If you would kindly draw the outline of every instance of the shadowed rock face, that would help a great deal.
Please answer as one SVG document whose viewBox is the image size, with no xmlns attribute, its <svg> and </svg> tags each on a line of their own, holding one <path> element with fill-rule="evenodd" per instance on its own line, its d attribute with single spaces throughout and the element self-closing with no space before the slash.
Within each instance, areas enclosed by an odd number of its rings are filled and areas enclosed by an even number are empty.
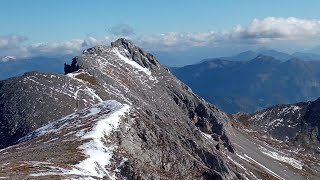
<svg viewBox="0 0 320 180">
<path fill-rule="evenodd" d="M 21 137 L 19 143 L 0 151 L 0 164 L 4 164 L 0 169 L 0 177 L 19 178 L 24 178 L 32 173 L 32 177 L 39 178 L 105 178 L 116 177 L 120 179 L 236 179 L 253 179 L 269 177 L 287 177 L 291 179 L 304 179 L 299 174 L 301 170 L 290 170 L 291 166 L 276 162 L 259 151 L 260 145 L 267 148 L 259 139 L 250 138 L 241 128 L 237 128 L 234 121 L 226 114 L 193 93 L 190 88 L 178 80 L 150 54 L 145 52 L 126 39 L 119 39 L 110 46 L 97 46 L 86 50 L 80 55 L 72 60 L 71 65 L 65 65 L 65 75 L 58 75 L 43 73 L 30 73 L 18 78 L 1 82 L 0 89 L 0 105 L 11 111 L 1 110 L 1 122 L 13 125 L 3 127 L 4 136 L 9 138 L 5 147 Z M 88 136 L 99 141 L 105 155 L 111 152 L 112 156 L 108 156 L 110 162 L 105 166 L 95 162 L 96 173 L 86 174 L 87 170 L 78 164 L 91 157 L 82 151 L 89 141 Z M 117 126 L 109 125 L 109 120 L 97 128 L 96 123 L 100 120 L 104 120 L 112 112 L 108 106 L 104 106 L 108 100 L 116 101 L 117 107 L 130 106 L 129 110 L 119 118 Z M 15 122 L 28 125 L 21 131 L 16 130 Z M 101 136 L 97 137 L 93 130 L 105 127 Z M 36 97 L 46 98 L 42 104 Z M 27 171 L 16 169 L 16 167 L 25 167 Z M 39 156 L 34 156 L 33 151 L 39 151 Z M 23 96 L 18 96 L 23 90 L 27 93 Z M 18 105 L 12 109 L 10 102 Z M 17 132 L 15 137 L 11 136 L 11 132 Z M 48 162 L 52 163 L 48 171 Z M 87 107 L 92 107 L 81 111 L 79 110 Z M 6 172 L 19 172 L 14 174 Z M 12 121 L 12 116 L 17 118 Z M 272 168 L 268 170 L 263 167 Z"/>
<path fill-rule="evenodd" d="M 69 65 L 65 63 L 64 66 L 64 70 L 65 74 L 71 73 L 76 71 L 80 69 L 80 67 L 76 65 L 77 59 L 77 57 L 76 57 L 72 59 L 72 61 L 71 65 Z"/>
</svg>

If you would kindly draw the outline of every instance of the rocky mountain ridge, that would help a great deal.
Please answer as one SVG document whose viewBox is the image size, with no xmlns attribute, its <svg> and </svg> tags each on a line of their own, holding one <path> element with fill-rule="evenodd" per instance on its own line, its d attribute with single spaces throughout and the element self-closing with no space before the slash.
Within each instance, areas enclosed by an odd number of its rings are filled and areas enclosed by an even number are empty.
<svg viewBox="0 0 320 180">
<path fill-rule="evenodd" d="M 317 170 L 310 170 L 311 165 L 304 162 L 303 157 L 295 159 L 293 153 L 285 154 L 279 153 L 276 160 L 270 153 L 278 152 L 277 148 L 251 136 L 228 115 L 205 101 L 200 97 L 192 92 L 190 88 L 178 80 L 152 55 L 144 51 L 126 39 L 120 39 L 108 46 L 97 46 L 86 50 L 79 56 L 74 58 L 70 65 L 65 65 L 66 75 L 34 72 L 25 74 L 26 75 L 0 82 L 0 100 L 1 138 L 7 139 L 0 151 L 0 160 L 1 164 L 0 177 L 9 178 L 26 178 L 39 179 L 48 178 L 59 179 L 78 178 L 97 179 L 101 178 L 118 179 L 254 179 L 260 178 L 293 179 L 302 179 L 306 178 L 315 179 L 318 175 Z M 105 161 L 100 161 L 99 156 Z"/>
</svg>

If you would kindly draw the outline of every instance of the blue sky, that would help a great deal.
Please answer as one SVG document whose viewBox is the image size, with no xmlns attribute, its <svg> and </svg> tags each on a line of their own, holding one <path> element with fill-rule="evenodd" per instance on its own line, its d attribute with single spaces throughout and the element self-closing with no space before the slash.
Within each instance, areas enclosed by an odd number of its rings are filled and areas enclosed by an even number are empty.
<svg viewBox="0 0 320 180">
<path fill-rule="evenodd" d="M 292 17 L 314 19 L 319 18 L 319 13 L 320 1 L 314 0 L 305 1 L 299 0 L 228 0 L 215 1 L 209 0 L 195 1 L 188 0 L 180 1 L 164 0 L 158 1 L 142 0 L 136 1 L 128 0 L 117 1 L 119 0 L 53 0 L 11 0 L 1 2 L 0 21 L 2 25 L 0 31 L 2 35 L 9 34 L 17 34 L 26 36 L 35 41 L 63 40 L 68 39 L 77 38 L 92 34 L 99 35 L 105 35 L 108 27 L 120 24 L 127 24 L 131 26 L 140 34 L 155 34 L 167 32 L 199 32 L 211 30 L 226 31 L 238 24 L 247 24 L 255 18 L 262 18 L 270 16 L 277 17 Z"/>
<path fill-rule="evenodd" d="M 73 53 L 88 46 L 109 42 L 121 36 L 128 37 L 144 48 L 155 50 L 178 50 L 183 43 L 183 48 L 200 47 L 206 47 L 230 49 L 235 49 L 241 46 L 241 50 L 265 46 L 292 50 L 312 47 L 320 44 L 320 20 L 320 0 L 310 0 L 306 1 L 298 0 L 222 0 L 218 1 L 208 0 L 195 1 L 187 0 L 163 0 L 159 1 L 145 0 L 130 1 L 108 0 L 10 0 L 1 2 L 0 20 L 1 24 L 0 33 L 0 56 L 11 55 L 17 56 L 22 54 L 26 56 L 48 54 L 63 50 L 67 53 Z"/>
</svg>

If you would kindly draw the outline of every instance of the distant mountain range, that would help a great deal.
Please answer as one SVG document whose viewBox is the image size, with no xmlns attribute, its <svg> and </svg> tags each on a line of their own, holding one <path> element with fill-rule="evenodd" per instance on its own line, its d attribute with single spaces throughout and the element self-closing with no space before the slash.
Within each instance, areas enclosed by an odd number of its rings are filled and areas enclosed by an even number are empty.
<svg viewBox="0 0 320 180">
<path fill-rule="evenodd" d="M 291 59 L 295 59 L 311 61 L 316 61 L 320 60 L 320 56 L 319 54 L 303 52 L 296 52 L 292 54 L 290 54 L 286 53 L 271 49 L 265 48 L 261 48 L 253 52 L 252 50 L 251 50 L 240 53 L 234 56 L 228 57 L 221 57 L 221 59 L 223 59 L 235 61 L 247 61 L 251 60 L 260 55 L 269 56 L 281 61 L 286 61 Z"/>
<path fill-rule="evenodd" d="M 242 49 L 235 49 L 233 50 L 221 48 L 196 47 L 196 48 L 182 50 L 180 51 L 154 51 L 155 56 L 159 58 L 162 63 L 170 67 L 180 67 L 197 63 L 202 59 L 206 59 L 208 58 L 213 59 L 210 57 L 218 57 L 218 59 L 223 59 L 237 61 L 248 61 L 253 59 L 259 55 L 271 56 L 279 60 L 284 61 L 295 58 L 302 60 L 320 60 L 320 48 L 315 48 L 311 50 L 307 51 L 303 51 L 295 52 L 291 54 L 272 49 L 266 48 L 260 48 L 256 50 L 250 50 L 246 51 Z"/>
<path fill-rule="evenodd" d="M 230 58 L 226 58 L 208 59 L 200 63 L 179 68 L 171 68 L 172 72 L 181 80 L 191 87 L 197 93 L 210 102 L 216 105 L 225 111 L 232 113 L 242 111 L 251 112 L 277 104 L 282 103 L 291 103 L 303 101 L 314 100 L 320 95 L 320 61 L 310 61 L 309 59 L 317 57 L 309 54 L 294 54 L 310 58 L 304 61 L 297 58 L 285 59 L 290 57 L 290 55 L 271 50 L 262 52 L 269 55 L 261 55 L 256 56 L 257 52 L 249 51 L 240 54 Z M 253 59 L 247 60 L 253 57 Z"/>
<path fill-rule="evenodd" d="M 289 54 L 281 52 L 275 50 L 271 50 L 264 48 L 260 49 L 256 50 L 258 51 L 246 51 L 239 54 L 235 56 L 225 58 L 229 60 L 240 61 L 248 61 L 253 59 L 259 55 L 262 55 L 274 57 L 276 59 L 283 61 L 288 60 L 292 58 L 293 58 L 293 56 Z"/>
<path fill-rule="evenodd" d="M 30 71 L 45 71 L 50 72 L 63 73 L 63 65 L 68 59 L 72 58 L 67 56 L 57 57 L 36 57 L 21 59 L 17 59 L 11 56 L 7 56 L 0 59 L 0 80 L 3 80 L 9 78 L 9 77 L 18 76 Z"/>
<path fill-rule="evenodd" d="M 71 54 L 70 56 L 47 57 L 45 56 L 37 57 L 21 58 L 17 58 L 13 56 L 8 56 L 0 57 L 0 80 L 6 79 L 10 77 L 22 75 L 23 73 L 31 71 L 46 71 L 51 72 L 62 73 L 63 71 L 61 64 L 65 63 L 67 60 L 72 58 Z M 183 65 L 189 65 L 199 61 L 199 59 L 205 59 L 201 61 L 211 60 L 213 59 L 206 59 L 207 57 L 211 57 L 215 54 L 218 53 L 219 49 L 214 49 L 206 47 L 198 47 L 190 50 L 185 50 L 170 52 L 172 51 L 155 51 L 153 52 L 160 61 L 163 64 L 170 67 L 180 67 Z M 285 61 L 291 59 L 297 59 L 311 61 L 315 61 L 320 60 L 320 55 L 313 52 L 317 50 L 305 52 L 298 52 L 291 54 L 286 53 L 266 48 L 261 48 L 255 51 L 246 51 L 233 56 L 227 57 L 221 57 L 216 59 L 222 59 L 236 61 L 248 61 L 253 59 L 259 55 L 271 56 L 278 60 Z M 227 55 L 227 52 L 223 53 Z"/>
</svg>

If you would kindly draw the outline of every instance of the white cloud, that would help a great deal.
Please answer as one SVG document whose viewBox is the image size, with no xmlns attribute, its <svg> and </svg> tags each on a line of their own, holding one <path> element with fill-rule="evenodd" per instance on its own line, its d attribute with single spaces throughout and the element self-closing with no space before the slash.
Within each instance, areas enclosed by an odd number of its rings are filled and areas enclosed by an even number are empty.
<svg viewBox="0 0 320 180">
<path fill-rule="evenodd" d="M 93 37 L 89 37 L 82 39 L 73 39 L 68 41 L 56 42 L 34 43 L 36 44 L 27 45 L 25 44 L 26 38 L 19 38 L 19 36 L 14 35 L 8 36 L 0 37 L 0 57 L 9 56 L 14 56 L 20 58 L 24 57 L 43 56 L 49 56 L 72 55 L 76 55 L 86 49 L 93 46 L 101 44 L 110 44 L 111 40 L 109 37 L 100 38 L 98 39 Z"/>
<path fill-rule="evenodd" d="M 298 44 L 302 47 L 307 47 L 304 45 L 315 45 L 320 43 L 320 20 L 299 19 L 294 17 L 282 18 L 269 17 L 262 19 L 255 19 L 247 25 L 238 25 L 228 31 L 222 32 L 211 31 L 203 32 L 169 32 L 161 34 L 147 35 L 137 35 L 129 25 L 120 25 L 112 27 L 111 36 L 102 38 L 92 37 L 88 37 L 81 39 L 76 39 L 60 42 L 50 42 L 27 45 L 27 37 L 15 35 L 5 36 L 0 36 L 0 56 L 15 56 L 20 57 L 46 55 L 60 55 L 71 54 L 75 55 L 87 48 L 100 44 L 108 44 L 112 41 L 116 40 L 118 36 L 127 36 L 140 46 L 149 50 L 175 50 L 184 49 L 192 47 L 222 47 L 229 48 L 261 45 L 265 46 L 278 44 L 280 46 L 290 46 L 293 44 Z"/>
<path fill-rule="evenodd" d="M 26 48 L 24 44 L 27 40 L 27 37 L 23 36 L 15 35 L 9 35 L 5 36 L 0 36 L 0 58 L 1 58 L 5 56 L 16 56 L 19 54 L 23 54 L 27 53 L 28 50 Z"/>
<path fill-rule="evenodd" d="M 17 35 L 10 35 L 6 36 L 0 36 L 0 48 L 6 48 L 20 46 L 20 44 L 25 42 L 27 39 L 26 37 Z"/>
<path fill-rule="evenodd" d="M 244 40 L 255 40 L 258 42 L 266 42 L 270 40 L 300 40 L 298 39 L 306 40 L 312 38 L 319 38 L 320 34 L 320 20 L 313 20 L 299 19 L 294 17 L 284 18 L 267 17 L 267 18 L 261 20 L 255 19 L 247 26 L 243 26 L 239 25 L 234 28 L 230 33 L 232 38 L 238 38 Z"/>
<path fill-rule="evenodd" d="M 211 31 L 207 32 L 185 33 L 176 32 L 166 33 L 159 35 L 140 36 L 138 40 L 141 44 L 145 44 L 148 46 L 160 47 L 189 46 L 228 46 L 233 45 L 235 46 L 253 44 L 263 44 L 271 42 L 274 43 L 278 41 L 289 41 L 301 41 L 299 43 L 317 40 L 320 41 L 320 20 L 315 20 L 299 19 L 294 17 L 282 18 L 269 17 L 260 20 L 255 18 L 249 25 L 237 25 L 232 30 L 225 32 L 215 32 Z"/>
<path fill-rule="evenodd" d="M 165 49 L 193 47 L 196 46 L 196 47 L 203 46 L 212 45 L 216 44 L 221 41 L 222 37 L 222 35 L 223 34 L 212 31 L 207 31 L 209 32 L 198 32 L 194 33 L 186 32 L 171 32 L 165 33 L 158 35 L 142 35 L 138 37 L 135 39 L 138 44 L 149 49 Z"/>
</svg>

